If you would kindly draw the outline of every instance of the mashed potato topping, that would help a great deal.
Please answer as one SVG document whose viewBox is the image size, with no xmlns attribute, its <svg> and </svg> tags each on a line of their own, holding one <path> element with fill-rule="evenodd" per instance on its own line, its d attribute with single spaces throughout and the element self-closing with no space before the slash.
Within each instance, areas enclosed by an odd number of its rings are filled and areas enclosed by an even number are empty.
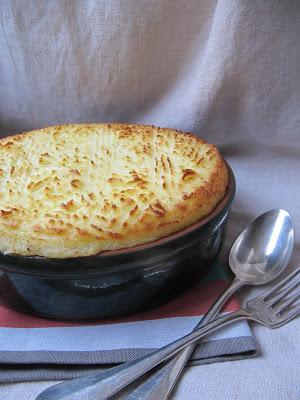
<svg viewBox="0 0 300 400">
<path fill-rule="evenodd" d="M 7 254 L 34 255 L 56 258 L 63 258 L 94 255 L 104 250 L 117 249 L 150 242 L 179 230 L 208 215 L 225 195 L 228 178 L 227 168 L 216 147 L 193 135 L 170 129 L 141 125 L 105 124 L 76 124 L 50 127 L 25 133 L 0 140 L 0 251 Z"/>
</svg>

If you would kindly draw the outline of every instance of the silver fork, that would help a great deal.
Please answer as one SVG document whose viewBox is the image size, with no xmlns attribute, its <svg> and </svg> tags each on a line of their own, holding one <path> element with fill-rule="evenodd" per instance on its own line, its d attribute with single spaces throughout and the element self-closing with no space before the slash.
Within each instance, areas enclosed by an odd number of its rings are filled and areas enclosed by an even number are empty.
<svg viewBox="0 0 300 400">
<path fill-rule="evenodd" d="M 117 393 L 136 379 L 151 369 L 174 356 L 184 348 L 194 343 L 204 336 L 213 332 L 218 329 L 236 321 L 246 319 L 251 320 L 271 328 L 276 328 L 281 326 L 293 319 L 300 313 L 300 266 L 297 269 L 276 285 L 266 292 L 247 302 L 245 307 L 236 312 L 231 313 L 221 317 L 213 321 L 193 332 L 160 349 L 134 361 L 123 364 L 103 372 L 98 373 L 55 385 L 47 389 L 37 396 L 36 400 L 104 400 L 108 399 Z M 153 395 L 153 400 L 159 399 L 159 388 Z M 134 397 L 134 391 L 126 398 L 128 400 Z M 140 395 L 140 399 L 144 398 Z"/>
</svg>

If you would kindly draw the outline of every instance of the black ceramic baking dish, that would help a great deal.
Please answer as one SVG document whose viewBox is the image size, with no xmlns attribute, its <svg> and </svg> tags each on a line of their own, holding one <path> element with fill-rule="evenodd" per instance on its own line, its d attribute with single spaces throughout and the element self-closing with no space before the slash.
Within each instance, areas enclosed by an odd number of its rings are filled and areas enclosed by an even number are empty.
<svg viewBox="0 0 300 400">
<path fill-rule="evenodd" d="M 64 259 L 55 259 L 39 257 L 30 257 L 0 254 L 0 301 L 8 306 L 27 313 L 58 319 L 92 319 L 125 314 L 158 304 L 174 296 L 200 279 L 218 254 L 221 244 L 224 227 L 235 192 L 235 178 L 229 166 L 229 182 L 226 195 L 214 210 L 205 218 L 182 230 L 154 242 L 125 249 L 103 252 L 94 256 Z"/>
</svg>

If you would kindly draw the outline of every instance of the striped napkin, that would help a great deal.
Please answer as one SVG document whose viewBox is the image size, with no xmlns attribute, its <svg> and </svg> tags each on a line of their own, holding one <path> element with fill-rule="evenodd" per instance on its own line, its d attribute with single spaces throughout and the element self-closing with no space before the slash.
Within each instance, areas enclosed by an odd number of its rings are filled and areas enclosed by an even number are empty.
<svg viewBox="0 0 300 400">
<path fill-rule="evenodd" d="M 220 274 L 223 268 L 217 267 L 206 280 L 199 283 L 176 298 L 155 308 L 126 316 L 92 322 L 65 322 L 44 319 L 24 314 L 0 305 L 0 383 L 35 380 L 66 379 L 79 376 L 97 371 L 104 365 L 124 362 L 143 355 L 169 343 L 190 332 L 227 284 Z M 257 353 L 257 346 L 255 340 L 247 323 L 242 321 L 223 329 L 204 339 L 201 345 L 197 347 L 192 357 L 191 362 L 196 364 L 234 359 L 253 356 Z M 239 309 L 239 302 L 234 298 L 226 307 L 224 312 L 231 312 Z"/>
</svg>

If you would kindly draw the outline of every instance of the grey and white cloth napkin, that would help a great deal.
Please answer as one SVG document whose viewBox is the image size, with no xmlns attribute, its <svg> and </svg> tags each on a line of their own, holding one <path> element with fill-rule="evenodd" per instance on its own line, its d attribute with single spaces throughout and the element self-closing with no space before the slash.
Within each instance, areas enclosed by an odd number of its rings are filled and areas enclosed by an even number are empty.
<svg viewBox="0 0 300 400">
<path fill-rule="evenodd" d="M 94 372 L 107 365 L 125 362 L 141 356 L 165 345 L 190 332 L 226 285 L 226 281 L 220 277 L 219 273 L 211 272 L 207 280 L 199 283 L 176 298 L 155 308 L 126 316 L 92 322 L 67 322 L 50 320 L 24 314 L 0 304 L 0 382 L 12 382 L 30 380 L 66 379 Z M 191 362 L 198 364 L 254 356 L 257 352 L 257 346 L 247 322 L 241 322 L 225 328 L 204 339 L 194 352 Z M 226 305 L 224 312 L 230 312 L 239 308 L 238 300 L 234 299 Z M 218 272 L 223 269 L 219 265 Z"/>
</svg>

